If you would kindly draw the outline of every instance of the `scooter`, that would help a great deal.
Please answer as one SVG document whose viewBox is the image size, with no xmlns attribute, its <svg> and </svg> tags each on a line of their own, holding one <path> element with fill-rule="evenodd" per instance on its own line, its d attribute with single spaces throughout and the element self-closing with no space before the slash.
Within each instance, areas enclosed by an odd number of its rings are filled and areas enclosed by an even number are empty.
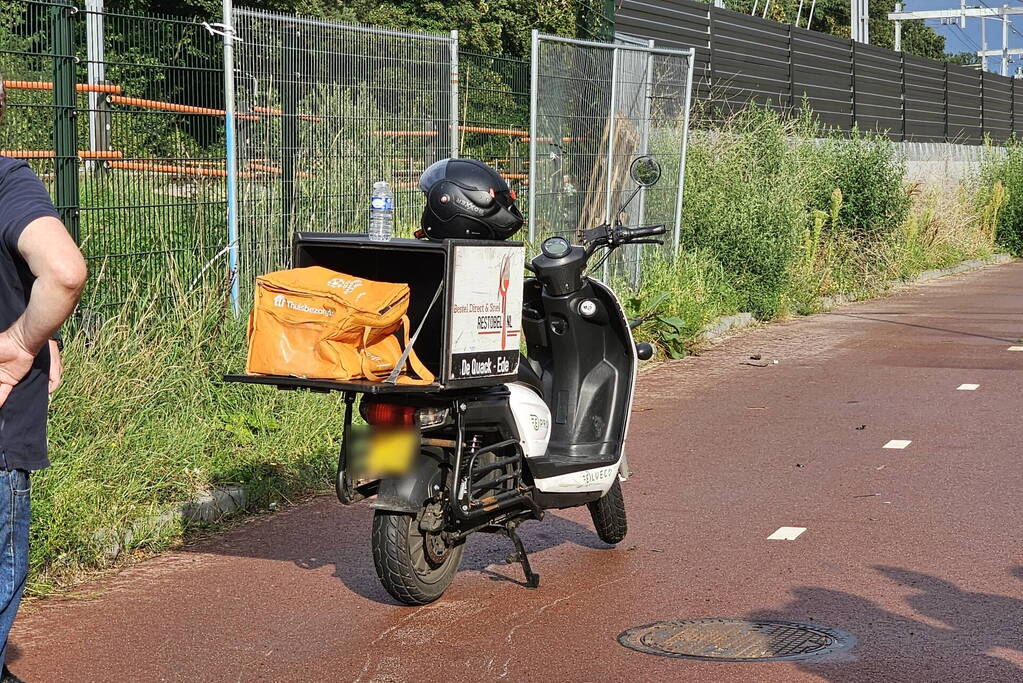
<svg viewBox="0 0 1023 683">
<path fill-rule="evenodd" d="M 547 510 L 588 505 L 598 537 L 613 546 L 626 536 L 627 522 L 621 483 L 630 474 L 624 454 L 638 363 L 654 353 L 649 344 L 635 344 L 630 323 L 612 289 L 585 274 L 591 258 L 601 250 L 611 251 L 626 244 L 657 242 L 647 238 L 664 233 L 664 225 L 625 227 L 619 218 L 641 188 L 655 185 L 661 168 L 651 156 L 635 159 L 629 172 L 637 186 L 611 223 L 582 232 L 579 246 L 561 237 L 548 238 L 526 268 L 535 275 L 524 282 L 522 328 L 527 348 L 514 383 L 433 393 L 413 392 L 363 397 L 359 410 L 371 430 L 413 433 L 420 453 L 404 472 L 359 485 L 351 443 L 351 395 L 345 414 L 345 434 L 336 481 L 339 499 L 347 505 L 373 495 L 372 551 L 377 574 L 387 592 L 401 603 L 418 606 L 438 599 L 450 585 L 461 562 L 466 538 L 477 531 L 507 535 L 516 549 L 508 561 L 521 563 L 529 589 L 540 585 L 516 530 L 524 520 L 541 520 Z"/>
</svg>

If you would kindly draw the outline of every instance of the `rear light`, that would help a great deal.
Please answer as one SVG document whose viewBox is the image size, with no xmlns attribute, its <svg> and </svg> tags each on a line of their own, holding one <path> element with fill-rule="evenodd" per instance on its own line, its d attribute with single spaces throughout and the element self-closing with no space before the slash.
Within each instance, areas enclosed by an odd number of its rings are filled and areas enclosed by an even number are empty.
<svg viewBox="0 0 1023 683">
<path fill-rule="evenodd" d="M 367 405 L 364 412 L 364 417 L 367 423 L 376 426 L 409 427 L 414 426 L 416 410 L 414 407 L 396 404 L 374 402 Z"/>
<path fill-rule="evenodd" d="M 428 408 L 420 408 L 417 413 L 418 422 L 421 428 L 426 428 L 435 427 L 444 424 L 448 418 L 450 409 L 446 408 L 437 408 L 432 407 Z"/>
</svg>

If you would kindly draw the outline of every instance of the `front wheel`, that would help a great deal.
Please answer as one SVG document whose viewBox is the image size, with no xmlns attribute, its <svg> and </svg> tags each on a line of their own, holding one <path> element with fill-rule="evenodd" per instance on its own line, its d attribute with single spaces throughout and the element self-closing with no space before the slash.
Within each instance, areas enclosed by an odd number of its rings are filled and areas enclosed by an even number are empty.
<svg viewBox="0 0 1023 683">
<path fill-rule="evenodd" d="M 397 600 L 408 605 L 422 605 L 437 600 L 450 585 L 459 567 L 464 549 L 464 542 L 453 546 L 447 544 L 440 534 L 422 531 L 415 515 L 378 510 L 374 514 L 372 537 L 372 546 L 375 568 L 380 581 L 389 594 Z"/>
<path fill-rule="evenodd" d="M 605 495 L 596 501 L 587 504 L 598 536 L 604 542 L 612 545 L 621 542 L 627 534 L 627 521 L 623 495 L 618 477 Z"/>
</svg>

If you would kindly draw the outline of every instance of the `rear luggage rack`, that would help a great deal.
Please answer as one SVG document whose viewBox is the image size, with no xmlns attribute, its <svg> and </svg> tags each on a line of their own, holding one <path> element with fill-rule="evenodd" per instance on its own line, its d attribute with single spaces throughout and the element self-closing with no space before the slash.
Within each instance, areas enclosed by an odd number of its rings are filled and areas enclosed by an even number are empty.
<svg viewBox="0 0 1023 683">
<path fill-rule="evenodd" d="M 416 393 L 429 393 L 445 391 L 445 387 L 437 383 L 426 385 L 395 384 L 366 380 L 350 380 L 344 381 L 320 379 L 311 379 L 287 376 L 267 375 L 231 374 L 223 376 L 224 381 L 229 382 L 275 386 L 282 390 L 294 390 L 301 389 L 324 393 L 334 391 L 359 394 Z"/>
<path fill-rule="evenodd" d="M 466 467 L 466 474 L 459 483 L 458 500 L 465 516 L 471 517 L 477 514 L 528 504 L 531 488 L 521 484 L 524 465 L 524 455 L 518 440 L 508 439 L 473 451 Z M 515 454 L 500 458 L 495 462 L 477 466 L 479 456 L 496 452 L 509 447 L 514 448 Z M 501 472 L 500 476 L 492 479 L 486 479 L 492 472 Z M 510 489 L 505 484 L 515 483 Z"/>
</svg>

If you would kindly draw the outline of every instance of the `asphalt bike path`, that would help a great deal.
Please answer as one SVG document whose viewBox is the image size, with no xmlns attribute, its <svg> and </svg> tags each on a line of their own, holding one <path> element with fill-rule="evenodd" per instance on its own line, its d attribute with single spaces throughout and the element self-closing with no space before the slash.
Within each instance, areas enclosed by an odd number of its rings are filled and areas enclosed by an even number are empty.
<svg viewBox="0 0 1023 683">
<path fill-rule="evenodd" d="M 377 583 L 369 546 L 371 511 L 364 504 L 345 508 L 328 495 L 272 515 L 258 516 L 225 533 L 141 563 L 83 588 L 75 598 L 38 601 L 15 624 L 9 658 L 12 670 L 27 681 L 607 681 L 1023 681 L 1023 455 L 1019 446 L 1023 375 L 1023 336 L 1023 263 L 1017 262 L 911 287 L 892 296 L 763 327 L 726 341 L 701 355 L 658 367 L 641 377 L 626 451 L 635 475 L 624 488 L 630 532 L 616 549 L 597 540 L 585 509 L 558 512 L 521 530 L 542 585 L 535 591 L 522 587 L 520 567 L 501 562 L 512 549 L 507 539 L 481 535 L 471 537 L 460 574 L 441 601 L 418 609 L 396 605 Z M 703 617 L 778 619 L 815 623 L 852 633 L 858 642 L 850 651 L 801 662 L 731 663 L 665 658 L 625 649 L 615 639 L 625 629 L 657 621 Z M 785 526 L 794 540 L 768 539 Z"/>
</svg>

